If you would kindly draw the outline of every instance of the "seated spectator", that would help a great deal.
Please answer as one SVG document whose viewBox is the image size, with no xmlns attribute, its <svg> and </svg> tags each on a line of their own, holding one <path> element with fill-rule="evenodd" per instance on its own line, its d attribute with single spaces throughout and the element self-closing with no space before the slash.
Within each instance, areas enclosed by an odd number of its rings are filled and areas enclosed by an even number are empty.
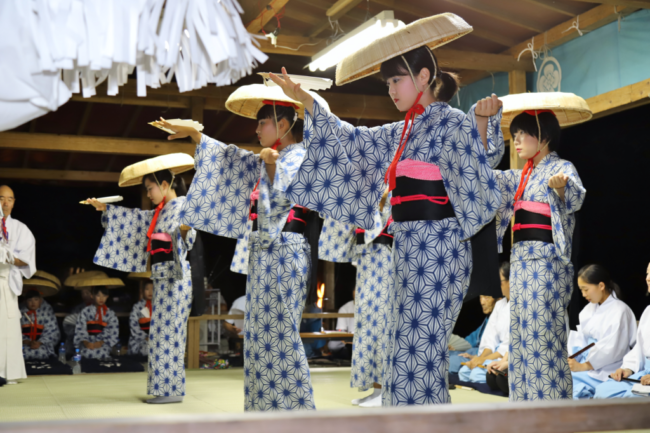
<svg viewBox="0 0 650 433">
<path fill-rule="evenodd" d="M 305 339 L 303 342 L 306 358 L 314 358 L 322 355 L 321 349 L 325 346 L 326 340 Z M 322 332 L 322 319 L 312 318 L 310 319 L 302 319 L 300 327 L 300 333 L 307 333 Z M 322 313 L 322 308 L 317 305 L 317 303 L 313 303 L 306 306 L 303 313 Z"/>
<path fill-rule="evenodd" d="M 76 325 L 74 343 L 79 348 L 82 358 L 89 359 L 106 360 L 111 359 L 111 348 L 119 342 L 119 324 L 115 313 L 107 307 L 106 302 L 109 296 L 109 288 L 123 286 L 122 280 L 115 278 L 108 278 L 104 273 L 103 277 L 86 279 L 79 282 L 79 287 L 91 287 L 94 300 L 94 305 L 84 308 L 79 315 Z"/>
<path fill-rule="evenodd" d="M 149 338 L 150 324 L 152 316 L 152 302 L 154 286 L 152 281 L 147 281 L 141 289 L 140 301 L 135 304 L 132 309 L 129 320 L 130 330 L 130 335 L 128 343 L 128 355 L 137 356 L 148 356 L 149 352 L 148 343 L 149 345 Z"/>
<path fill-rule="evenodd" d="M 622 365 L 623 358 L 636 341 L 636 319 L 631 309 L 620 299 L 620 288 L 612 280 L 608 271 L 600 265 L 587 265 L 578 272 L 578 285 L 583 295 L 590 303 L 580 312 L 578 330 L 570 332 L 568 343 L 569 355 L 576 353 L 591 343 L 596 345 L 574 359 L 568 359 L 573 379 L 573 395 L 575 399 L 593 397 L 597 386 L 601 384 Z"/>
<path fill-rule="evenodd" d="M 615 372 L 610 375 L 610 379 L 596 386 L 594 398 L 608 398 L 633 397 L 638 396 L 632 393 L 632 387 L 634 383 L 623 379 L 628 379 L 639 380 L 642 385 L 650 385 L 650 305 L 644 311 L 640 320 L 636 336 L 636 343 L 633 349 L 624 356 L 622 364 Z M 648 287 L 648 292 L 650 292 L 650 263 L 647 269 L 646 283 Z"/>
<path fill-rule="evenodd" d="M 352 354 L 351 345 L 343 341 L 330 340 L 327 345 L 327 349 L 333 358 L 340 359 L 351 359 Z M 354 334 L 355 330 L 355 320 L 353 316 L 348 318 L 337 318 L 336 331 L 343 332 Z M 353 293 L 353 299 L 342 306 L 338 311 L 338 313 L 345 313 L 354 314 L 355 305 L 354 302 L 354 295 L 356 289 Z"/>
<path fill-rule="evenodd" d="M 507 398 L 509 395 L 508 370 L 509 366 L 508 363 L 509 353 L 508 351 L 501 360 L 490 363 L 487 368 L 486 382 L 492 391 L 501 391 Z"/>
<path fill-rule="evenodd" d="M 479 344 L 486 327 L 491 314 L 497 301 L 494 297 L 482 295 L 480 297 L 480 302 L 483 312 L 486 316 L 484 320 L 478 328 L 466 337 L 464 339 L 464 344 L 470 347 L 464 351 L 462 347 L 456 347 L 460 345 L 455 341 L 461 341 L 453 337 L 462 338 L 453 334 L 449 344 L 450 358 L 450 373 L 458 373 L 462 362 L 466 362 L 467 358 L 464 355 L 476 356 L 478 353 Z"/>
<path fill-rule="evenodd" d="M 509 275 L 509 266 L 501 265 L 502 282 L 501 287 L 504 298 L 496 302 L 493 313 L 491 314 L 484 333 L 481 339 L 479 350 L 480 355 L 473 356 L 466 353 L 459 355 L 469 360 L 459 369 L 459 379 L 466 382 L 486 383 L 486 368 L 492 361 L 500 360 L 508 353 L 509 347 L 510 321 L 510 306 L 509 302 L 510 294 L 510 289 L 508 280 L 503 278 L 504 272 L 507 268 Z"/>
<path fill-rule="evenodd" d="M 55 357 L 55 347 L 61 338 L 56 318 L 51 307 L 45 307 L 43 297 L 56 294 L 59 290 L 54 281 L 38 278 L 36 274 L 31 278 L 23 282 L 25 306 L 21 310 L 21 322 L 23 337 L 23 352 L 26 360 L 45 360 L 51 357 Z M 55 276 L 50 276 L 54 279 L 58 282 Z M 41 274 L 46 274 L 40 271 Z"/>
<path fill-rule="evenodd" d="M 76 324 L 79 314 L 84 308 L 93 305 L 93 299 L 91 287 L 78 287 L 78 282 L 83 279 L 105 275 L 102 271 L 86 271 L 77 267 L 76 271 L 70 267 L 69 275 L 64 282 L 65 286 L 71 287 L 77 290 L 81 296 L 81 302 L 70 310 L 68 314 L 63 321 L 62 327 L 65 338 L 66 355 L 69 357 L 74 355 L 75 349 L 74 339 Z"/>
<path fill-rule="evenodd" d="M 244 323 L 244 319 L 236 319 L 238 320 L 228 319 L 230 320 L 225 320 L 223 324 L 226 330 L 234 337 L 243 333 Z M 246 302 L 246 296 L 241 296 L 234 301 L 228 313 L 230 315 L 241 315 L 245 314 Z"/>
</svg>

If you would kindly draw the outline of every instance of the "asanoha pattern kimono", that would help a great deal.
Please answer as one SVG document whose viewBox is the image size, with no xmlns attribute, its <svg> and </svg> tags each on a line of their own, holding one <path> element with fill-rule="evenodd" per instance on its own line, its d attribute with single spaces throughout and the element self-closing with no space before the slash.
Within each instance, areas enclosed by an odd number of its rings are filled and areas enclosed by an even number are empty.
<svg viewBox="0 0 650 433">
<path fill-rule="evenodd" d="M 130 336 L 128 342 L 128 355 L 136 355 L 147 356 L 149 352 L 148 346 L 149 342 L 147 338 L 149 334 L 144 331 L 143 330 L 140 324 L 140 319 L 144 317 L 141 312 L 146 306 L 146 300 L 142 299 L 134 305 L 129 318 Z M 146 326 L 150 327 L 150 323 Z"/>
<path fill-rule="evenodd" d="M 100 317 L 96 306 L 88 306 L 82 310 L 77 319 L 74 341 L 75 347 L 79 348 L 82 358 L 89 359 L 106 360 L 111 359 L 111 349 L 119 342 L 119 323 L 115 314 L 111 309 L 107 308 L 105 313 Z M 103 341 L 103 345 L 99 348 L 93 349 L 89 349 L 84 346 L 83 341 L 87 341 L 91 343 Z M 100 321 L 106 324 L 100 332 L 96 332 L 97 328 L 93 329 L 91 324 Z"/>
<path fill-rule="evenodd" d="M 570 261 L 575 217 L 574 213 L 581 208 L 586 192 L 573 164 L 560 158 L 556 152 L 551 152 L 540 161 L 533 171 L 521 199 L 521 209 L 545 213 L 550 216 L 553 243 L 530 240 L 514 243 L 511 253 L 510 287 L 511 293 L 511 324 L 509 368 L 510 401 L 568 399 L 572 398 L 572 377 L 568 364 L 566 310 L 572 293 L 574 268 Z M 500 249 L 505 231 L 514 213 L 514 196 L 520 182 L 521 170 L 508 170 L 503 172 L 495 171 L 502 194 L 502 201 L 497 214 L 497 230 Z M 561 200 L 557 192 L 548 186 L 549 177 L 562 172 L 570 177 L 565 189 L 565 201 Z"/>
<path fill-rule="evenodd" d="M 374 242 L 382 232 L 390 215 L 390 206 L 387 202 L 381 215 L 377 212 L 375 228 L 364 233 L 364 244 L 357 244 L 356 227 L 338 222 L 326 217 L 321 233 L 319 244 L 319 259 L 337 262 L 350 262 L 357 268 L 354 309 L 355 315 L 355 322 L 350 387 L 365 391 L 373 387 L 374 383 L 383 384 L 384 366 L 387 355 L 388 336 L 392 325 L 394 299 L 394 271 L 392 261 L 392 247 L 387 244 Z"/>
<path fill-rule="evenodd" d="M 248 274 L 246 293 L 246 306 L 244 328 L 244 390 L 246 411 L 315 409 L 308 364 L 299 332 L 300 321 L 306 298 L 311 263 L 309 246 L 303 234 L 282 231 L 294 205 L 282 192 L 269 188 L 270 182 L 265 165 L 261 163 L 258 155 L 218 141 L 203 135 L 195 154 L 196 174 L 189 191 L 187 204 L 183 209 L 183 222 L 196 229 L 223 236 L 239 239 L 231 270 Z M 290 182 L 305 155 L 303 143 L 289 145 L 281 150 L 276 166 L 274 185 L 282 189 Z M 260 176 L 257 221 L 258 230 L 251 232 L 252 223 L 249 219 L 252 191 Z M 310 135 L 306 126 L 305 136 Z"/>
<path fill-rule="evenodd" d="M 184 240 L 181 233 L 181 209 L 187 198 L 179 196 L 165 204 L 157 220 L 154 234 L 163 233 L 171 236 L 173 260 L 153 264 L 151 268 L 154 285 L 153 315 L 150 327 L 147 393 L 154 396 L 185 396 L 185 380 L 184 359 L 186 343 L 187 320 L 189 315 L 192 299 L 192 289 L 190 265 L 186 259 L 187 253 L 192 249 L 196 233 L 191 229 Z M 146 251 L 148 240 L 146 235 L 155 211 L 148 211 L 109 205 L 101 218 L 105 232 L 95 256 L 94 262 L 99 265 L 126 272 L 145 272 L 148 255 Z"/>
<path fill-rule="evenodd" d="M 488 124 L 489 154 L 485 152 L 476 123 L 473 107 L 467 115 L 445 103 L 437 102 L 426 107 L 423 114 L 416 118 L 401 161 L 410 160 L 439 172 L 456 217 L 437 220 L 421 220 L 394 222 L 389 229 L 394 236 L 393 256 L 397 301 L 395 330 L 388 340 L 394 344 L 387 362 L 390 373 L 383 389 L 384 405 L 395 405 L 448 403 L 447 375 L 449 359 L 447 343 L 461 307 L 472 270 L 471 246 L 466 241 L 492 219 L 500 202 L 500 196 L 491 167 L 492 161 L 498 161 L 503 152 L 503 141 L 500 129 L 500 113 L 490 118 Z M 286 194 L 291 200 L 342 222 L 357 225 L 365 229 L 374 229 L 374 216 L 384 189 L 384 175 L 399 143 L 404 121 L 373 128 L 355 127 L 342 121 L 315 102 L 313 110 L 314 133 L 310 140 L 305 160 Z"/>
<path fill-rule="evenodd" d="M 59 341 L 61 336 L 57 321 L 51 306 L 44 303 L 35 311 L 31 311 L 24 306 L 21 310 L 21 325 L 23 332 L 23 340 L 29 340 L 41 342 L 41 346 L 37 349 L 33 349 L 28 346 L 23 346 L 25 360 L 44 360 L 55 355 L 55 346 Z"/>
</svg>

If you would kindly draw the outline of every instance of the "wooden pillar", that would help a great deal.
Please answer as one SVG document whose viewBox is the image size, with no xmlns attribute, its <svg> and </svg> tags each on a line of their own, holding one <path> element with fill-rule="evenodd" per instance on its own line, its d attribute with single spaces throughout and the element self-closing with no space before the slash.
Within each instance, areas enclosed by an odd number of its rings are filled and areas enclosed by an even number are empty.
<svg viewBox="0 0 650 433">
<path fill-rule="evenodd" d="M 203 124 L 205 99 L 202 97 L 191 97 L 191 116 L 192 120 L 196 121 Z M 198 144 L 197 142 L 193 144 Z"/>
<path fill-rule="evenodd" d="M 335 263 L 326 261 L 320 263 L 324 263 L 324 271 L 325 289 L 323 311 L 326 312 L 335 312 Z"/>
<path fill-rule="evenodd" d="M 187 331 L 187 369 L 199 369 L 199 363 L 200 329 L 201 321 L 196 318 L 191 318 L 188 320 Z"/>
</svg>

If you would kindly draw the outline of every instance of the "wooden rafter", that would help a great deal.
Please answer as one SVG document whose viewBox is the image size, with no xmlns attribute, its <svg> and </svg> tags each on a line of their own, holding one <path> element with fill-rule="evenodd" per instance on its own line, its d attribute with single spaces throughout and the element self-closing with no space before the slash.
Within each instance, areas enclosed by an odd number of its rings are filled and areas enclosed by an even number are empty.
<svg viewBox="0 0 650 433">
<path fill-rule="evenodd" d="M 121 173 L 109 172 L 81 171 L 73 170 L 49 170 L 21 168 L 3 168 L 0 172 L 0 178 L 11 179 L 46 180 L 75 181 L 108 182 L 117 182 Z"/>
<path fill-rule="evenodd" d="M 556 2 L 551 2 L 544 0 L 521 0 L 526 2 L 546 9 L 567 16 L 572 17 L 576 15 L 574 11 L 568 8 L 564 4 Z"/>
<path fill-rule="evenodd" d="M 267 54 L 280 54 L 304 56 L 311 57 L 323 49 L 327 46 L 326 40 L 322 39 L 308 38 L 299 36 L 280 34 L 277 40 L 277 46 L 274 46 L 269 39 L 260 40 L 260 49 Z"/>
<path fill-rule="evenodd" d="M 492 7 L 474 0 L 443 0 L 448 3 L 456 5 L 461 7 L 504 22 L 539 33 L 541 33 L 544 29 L 537 23 L 526 19 L 504 10 L 497 10 Z"/>
<path fill-rule="evenodd" d="M 512 71 L 516 70 L 525 71 L 533 71 L 534 67 L 531 62 L 521 62 L 509 55 L 471 52 L 441 48 L 436 50 L 436 56 L 442 69 L 474 69 L 482 71 Z"/>
<path fill-rule="evenodd" d="M 261 31 L 266 24 L 284 7 L 289 0 L 271 0 L 268 4 L 259 14 L 254 20 L 249 23 L 246 30 L 250 33 L 256 34 Z"/>
<path fill-rule="evenodd" d="M 317 24 L 321 21 L 318 17 L 301 9 L 290 6 L 286 8 L 284 13 L 284 17 L 290 18 L 313 26 Z"/>
<path fill-rule="evenodd" d="M 349 18 L 356 21 L 361 22 L 365 21 L 366 17 L 366 13 L 360 10 L 352 9 L 346 14 L 346 18 Z M 294 0 L 302 3 L 307 4 L 311 7 L 325 11 L 329 10 L 329 5 L 324 2 L 315 2 L 312 0 Z"/>
<path fill-rule="evenodd" d="M 592 3 L 606 4 L 608 5 L 625 7 L 638 8 L 643 8 L 647 9 L 650 8 L 650 0 L 575 0 L 573 1 Z"/>
<path fill-rule="evenodd" d="M 196 146 L 187 142 L 170 142 L 164 139 L 158 140 L 141 140 L 105 137 L 46 134 L 39 134 L 4 132 L 0 134 L 0 149 L 15 149 L 62 152 L 76 152 L 119 155 L 149 155 L 154 156 L 182 152 L 194 156 Z M 239 147 L 246 150 L 259 151 L 260 147 L 247 144 L 235 143 Z"/>
<path fill-rule="evenodd" d="M 316 37 L 325 30 L 330 27 L 330 20 L 337 20 L 346 15 L 359 4 L 363 0 L 339 0 L 331 7 L 326 12 L 326 17 L 318 22 L 308 33 L 308 36 L 312 37 Z"/>
</svg>

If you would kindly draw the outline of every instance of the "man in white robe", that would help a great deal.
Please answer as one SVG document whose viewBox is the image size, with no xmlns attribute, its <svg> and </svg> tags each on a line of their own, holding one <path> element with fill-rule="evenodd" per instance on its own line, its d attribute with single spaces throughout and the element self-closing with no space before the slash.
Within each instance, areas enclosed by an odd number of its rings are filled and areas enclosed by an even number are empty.
<svg viewBox="0 0 650 433">
<path fill-rule="evenodd" d="M 4 238 L 8 240 L 8 247 L 13 256 L 13 261 L 10 265 L 8 280 L 8 285 L 2 285 L 0 296 L 0 377 L 4 377 L 10 385 L 18 379 L 26 378 L 22 349 L 22 333 L 20 323 L 20 311 L 18 305 L 18 297 L 22 292 L 22 278 L 30 278 L 36 272 L 35 255 L 35 240 L 30 230 L 21 222 L 10 217 L 15 203 L 15 198 L 12 189 L 3 184 L 0 188 L 0 201 L 3 217 L 0 225 Z"/>
</svg>

